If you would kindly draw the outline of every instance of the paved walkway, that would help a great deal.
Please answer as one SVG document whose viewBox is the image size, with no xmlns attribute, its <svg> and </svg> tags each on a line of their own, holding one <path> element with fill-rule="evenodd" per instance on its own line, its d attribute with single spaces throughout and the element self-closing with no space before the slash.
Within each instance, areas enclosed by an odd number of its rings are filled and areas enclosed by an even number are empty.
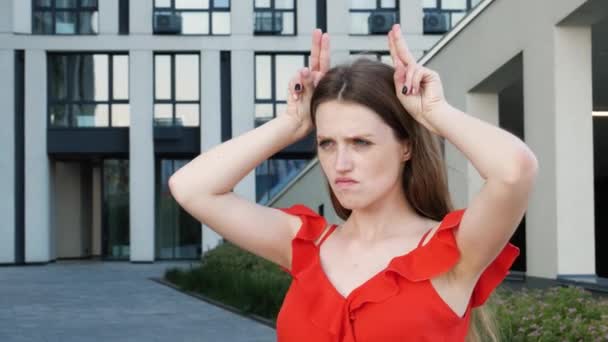
<svg viewBox="0 0 608 342">
<path fill-rule="evenodd" d="M 220 341 L 249 342 L 276 341 L 275 330 L 262 324 L 227 311 L 150 280 L 149 277 L 161 277 L 165 269 L 175 266 L 189 267 L 189 263 L 132 264 L 124 262 L 99 262 L 80 261 L 76 262 L 62 262 L 41 266 L 0 267 L 0 342 L 25 341 L 61 342 L 114 341 Z"/>
</svg>

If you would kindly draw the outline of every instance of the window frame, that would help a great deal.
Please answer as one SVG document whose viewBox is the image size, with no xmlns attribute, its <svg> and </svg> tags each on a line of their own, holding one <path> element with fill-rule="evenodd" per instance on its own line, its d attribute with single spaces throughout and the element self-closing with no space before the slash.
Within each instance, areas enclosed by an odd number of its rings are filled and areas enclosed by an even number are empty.
<svg viewBox="0 0 608 342">
<path fill-rule="evenodd" d="M 154 32 L 154 24 L 155 14 L 158 12 L 170 12 L 173 14 L 180 13 L 209 13 L 208 20 L 208 33 L 185 33 L 173 34 L 177 36 L 230 36 L 232 33 L 232 18 L 231 9 L 233 0 L 229 0 L 228 7 L 215 7 L 215 0 L 209 0 L 209 7 L 205 9 L 187 8 L 189 9 L 176 9 L 175 4 L 176 0 L 169 0 L 171 3 L 170 7 L 157 7 L 156 4 L 158 0 L 153 0 L 152 13 L 152 35 L 163 35 Z M 230 33 L 213 33 L 213 14 L 218 12 L 227 12 L 230 16 Z"/>
<path fill-rule="evenodd" d="M 443 33 L 428 33 L 424 32 L 424 21 L 423 24 L 423 34 L 428 35 L 441 35 L 446 33 L 450 31 L 454 27 L 454 23 L 452 21 L 452 14 L 457 13 L 464 13 L 465 17 L 476 5 L 472 6 L 473 0 L 465 0 L 466 4 L 466 9 L 462 10 L 448 9 L 443 9 L 443 0 L 436 0 L 436 7 L 423 7 L 423 21 L 424 17 L 427 13 L 447 13 L 449 20 L 449 24 L 448 22 L 449 27 L 447 31 Z M 478 1 L 477 5 L 478 4 L 482 1 Z"/>
<path fill-rule="evenodd" d="M 152 115 L 152 119 L 153 127 L 176 127 L 193 128 L 200 127 L 201 123 L 201 89 L 202 84 L 201 69 L 201 56 L 200 51 L 153 51 L 153 85 L 152 98 L 153 102 Z M 197 73 L 198 81 L 198 100 L 177 100 L 176 97 L 176 73 L 175 75 L 176 65 L 175 61 L 177 55 L 196 55 L 198 58 L 198 69 Z M 170 56 L 171 98 L 169 99 L 157 99 L 156 88 L 156 56 Z M 176 104 L 196 104 L 198 107 L 198 124 L 194 126 L 176 125 Z M 172 121 L 170 126 L 157 125 L 156 118 L 155 106 L 158 104 L 171 104 L 172 110 Z"/>
<path fill-rule="evenodd" d="M 309 67 L 309 52 L 301 51 L 255 51 L 254 56 L 254 76 L 253 80 L 254 98 L 254 112 L 253 110 L 254 122 L 257 124 L 262 124 L 277 117 L 277 112 L 276 108 L 277 104 L 286 104 L 288 101 L 278 100 L 276 98 L 276 56 L 300 56 L 304 57 L 304 63 L 303 67 Z M 271 94 L 270 99 L 258 99 L 257 90 L 257 81 L 258 73 L 256 60 L 257 56 L 271 56 L 270 72 Z M 273 116 L 270 118 L 258 118 L 256 115 L 257 104 L 271 104 L 273 108 L 272 112 Z"/>
<path fill-rule="evenodd" d="M 356 9 L 352 9 L 352 2 L 349 6 L 349 19 L 352 20 L 351 18 L 353 13 L 368 13 L 370 14 L 377 11 L 384 11 L 388 12 L 390 11 L 394 11 L 396 16 L 396 23 L 400 23 L 400 0 L 395 0 L 395 7 L 390 7 L 386 8 L 381 6 L 382 0 L 376 0 L 376 8 Z M 375 36 L 386 35 L 386 33 L 354 33 L 350 32 L 351 28 L 349 26 L 349 31 L 348 35 L 353 36 Z"/>
<path fill-rule="evenodd" d="M 50 0 L 50 7 L 40 6 L 36 4 L 37 0 L 31 0 L 31 33 L 34 35 L 57 35 L 61 36 L 84 35 L 99 35 L 99 0 L 96 0 L 95 6 L 81 6 L 83 0 L 75 0 L 77 4 L 75 8 L 60 8 L 58 11 L 56 5 L 56 0 Z M 76 13 L 76 18 L 75 25 L 76 29 L 74 33 L 57 33 L 56 28 L 57 12 Z M 80 33 L 81 27 L 80 23 L 81 19 L 80 13 L 86 13 L 90 12 L 97 13 L 98 22 L 97 25 L 96 32 L 88 33 Z M 35 32 L 35 17 L 36 13 L 51 13 L 52 21 L 52 32 Z"/>
<path fill-rule="evenodd" d="M 357 57 L 357 55 L 375 55 L 376 59 L 376 61 L 378 61 L 382 62 L 382 56 L 386 56 L 390 57 L 390 51 L 386 50 L 351 50 L 350 49 L 349 54 L 352 58 Z"/>
<path fill-rule="evenodd" d="M 267 7 L 256 7 L 255 0 L 253 0 L 253 6 L 254 24 L 253 35 L 256 36 L 298 36 L 298 25 L 297 4 L 297 0 L 293 0 L 293 9 L 277 9 L 275 6 L 275 0 L 270 0 L 270 6 L 266 8 Z M 273 18 L 276 13 L 281 13 L 285 12 L 292 13 L 294 17 L 293 24 L 294 25 L 292 34 L 287 34 L 268 32 L 270 33 L 260 32 L 255 32 L 255 25 L 256 13 L 261 13 L 268 12 L 272 13 Z"/>
<path fill-rule="evenodd" d="M 130 88 L 130 55 L 128 51 L 49 51 L 46 55 L 47 66 L 50 65 L 50 59 L 54 56 L 65 56 L 104 55 L 108 56 L 108 101 L 86 100 L 81 100 L 75 101 L 71 99 L 73 95 L 74 89 L 73 78 L 68 78 L 66 93 L 66 100 L 54 100 L 51 96 L 51 79 L 50 75 L 51 69 L 47 67 L 47 129 L 106 129 L 111 128 L 116 129 L 129 128 L 131 125 L 130 90 L 127 99 L 114 99 L 113 82 L 114 61 L 113 56 L 127 56 L 127 64 L 129 71 L 127 76 Z M 73 109 L 73 105 L 104 105 L 108 105 L 108 126 L 79 126 L 72 124 L 75 123 Z M 112 105 L 123 104 L 129 105 L 129 126 L 112 126 Z M 51 105 L 68 105 L 68 126 L 59 126 L 51 123 Z M 68 75 L 73 74 L 74 68 L 72 63 L 67 63 Z"/>
</svg>

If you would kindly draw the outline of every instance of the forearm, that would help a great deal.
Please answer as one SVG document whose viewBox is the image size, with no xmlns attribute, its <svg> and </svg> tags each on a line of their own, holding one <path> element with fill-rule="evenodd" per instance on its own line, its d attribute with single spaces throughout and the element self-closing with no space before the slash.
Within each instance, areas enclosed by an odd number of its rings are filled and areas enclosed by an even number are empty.
<svg viewBox="0 0 608 342">
<path fill-rule="evenodd" d="M 193 195 L 213 195 L 227 193 L 250 172 L 264 161 L 276 153 L 299 140 L 301 135 L 296 122 L 286 116 L 280 116 L 260 126 L 212 148 L 198 156 L 173 174 L 169 181 L 172 194 L 178 201 L 185 200 Z"/>
<path fill-rule="evenodd" d="M 459 149 L 473 165 L 484 179 L 495 179 L 508 182 L 516 181 L 527 175 L 537 167 L 537 161 L 535 156 L 525 143 L 509 132 L 463 112 L 446 103 L 442 110 L 438 110 L 427 115 L 426 118 L 433 127 L 444 137 Z"/>
</svg>

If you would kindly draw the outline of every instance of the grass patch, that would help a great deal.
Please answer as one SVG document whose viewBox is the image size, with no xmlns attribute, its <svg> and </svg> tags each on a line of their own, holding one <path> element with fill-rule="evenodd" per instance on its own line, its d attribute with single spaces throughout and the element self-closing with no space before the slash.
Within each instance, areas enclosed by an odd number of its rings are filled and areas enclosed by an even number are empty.
<svg viewBox="0 0 608 342">
<path fill-rule="evenodd" d="M 580 287 L 569 286 L 544 289 L 511 289 L 507 287 L 499 287 L 488 302 L 495 314 L 502 341 L 608 341 L 608 299 L 604 297 L 595 297 Z M 255 314 L 276 322 L 276 317 L 292 278 L 275 264 L 241 249 L 229 242 L 225 242 L 207 253 L 202 260 L 201 265 L 190 270 L 175 268 L 168 270 L 164 278 L 184 290 L 194 292 L 236 308 L 247 314 Z"/>
</svg>

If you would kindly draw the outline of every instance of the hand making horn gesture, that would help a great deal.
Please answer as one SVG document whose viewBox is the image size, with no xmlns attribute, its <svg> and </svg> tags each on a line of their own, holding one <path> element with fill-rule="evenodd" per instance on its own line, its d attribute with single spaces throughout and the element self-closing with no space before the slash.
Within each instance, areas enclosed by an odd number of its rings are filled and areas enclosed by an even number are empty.
<svg viewBox="0 0 608 342">
<path fill-rule="evenodd" d="M 397 96 L 407 112 L 411 114 L 415 120 L 435 134 L 440 135 L 426 119 L 427 115 L 441 109 L 446 103 L 440 78 L 437 72 L 418 64 L 408 48 L 403 37 L 399 24 L 395 24 L 388 34 L 388 40 L 390 52 L 395 70 L 394 76 L 394 80 Z"/>
<path fill-rule="evenodd" d="M 313 129 L 310 111 L 310 100 L 315 87 L 323 76 L 330 69 L 330 54 L 329 35 L 323 32 L 319 29 L 315 29 L 312 34 L 312 42 L 310 60 L 310 68 L 302 68 L 290 80 L 289 85 L 287 103 L 287 108 L 284 114 L 294 118 L 299 125 L 298 134 L 301 137 L 307 136 Z"/>
</svg>

